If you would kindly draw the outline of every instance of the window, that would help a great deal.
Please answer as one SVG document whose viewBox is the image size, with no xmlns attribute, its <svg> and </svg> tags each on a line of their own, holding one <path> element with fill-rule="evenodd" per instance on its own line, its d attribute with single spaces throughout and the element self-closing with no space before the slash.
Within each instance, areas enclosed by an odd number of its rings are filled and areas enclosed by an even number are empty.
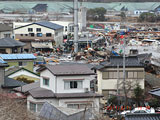
<svg viewBox="0 0 160 120">
<path fill-rule="evenodd" d="M 68 109 L 69 108 L 78 109 L 83 109 L 87 107 L 88 108 L 92 108 L 92 104 L 90 103 L 83 104 L 79 103 L 81 104 L 67 104 Z"/>
<path fill-rule="evenodd" d="M 30 110 L 34 112 L 36 112 L 36 104 L 31 102 L 30 103 Z"/>
<path fill-rule="evenodd" d="M 43 85 L 49 86 L 49 79 L 45 78 L 43 78 Z"/>
<path fill-rule="evenodd" d="M 51 37 L 53 35 L 50 33 L 46 33 L 46 37 Z"/>
<path fill-rule="evenodd" d="M 102 78 L 104 79 L 108 79 L 109 77 L 109 72 L 102 72 Z"/>
<path fill-rule="evenodd" d="M 25 34 L 25 36 L 28 36 L 28 34 Z"/>
<path fill-rule="evenodd" d="M 37 32 L 41 32 L 41 28 L 36 28 L 36 30 Z"/>
<path fill-rule="evenodd" d="M 10 38 L 11 34 L 7 33 L 9 34 L 4 34 L 4 38 Z"/>
<path fill-rule="evenodd" d="M 20 36 L 23 36 L 23 34 L 20 34 Z"/>
<path fill-rule="evenodd" d="M 19 66 L 26 66 L 27 64 L 27 62 L 19 62 Z"/>
<path fill-rule="evenodd" d="M 34 37 L 34 33 L 30 33 L 28 34 L 32 37 Z"/>
<path fill-rule="evenodd" d="M 33 28 L 28 28 L 28 32 L 32 32 L 33 30 Z"/>
<path fill-rule="evenodd" d="M 139 72 L 138 71 L 137 76 L 139 79 L 141 78 L 144 78 L 144 72 Z"/>
<path fill-rule="evenodd" d="M 43 105 L 44 104 L 37 104 L 37 111 L 39 112 L 41 109 Z"/>
<path fill-rule="evenodd" d="M 64 89 L 75 89 L 76 88 L 81 89 L 82 87 L 82 81 L 65 81 L 64 84 Z"/>
<path fill-rule="evenodd" d="M 67 26 L 65 26 L 65 32 L 67 32 Z"/>
<path fill-rule="evenodd" d="M 42 37 L 42 33 L 37 33 L 37 37 Z"/>
</svg>

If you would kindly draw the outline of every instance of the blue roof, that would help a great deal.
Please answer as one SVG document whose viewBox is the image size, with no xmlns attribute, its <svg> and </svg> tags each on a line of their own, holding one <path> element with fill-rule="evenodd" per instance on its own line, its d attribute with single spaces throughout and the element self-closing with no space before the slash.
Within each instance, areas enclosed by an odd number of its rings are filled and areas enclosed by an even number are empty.
<svg viewBox="0 0 160 120">
<path fill-rule="evenodd" d="M 11 60 L 22 59 L 20 60 L 27 59 L 36 59 L 36 57 L 32 54 L 0 54 L 0 57 L 4 60 Z"/>
<path fill-rule="evenodd" d="M 0 59 L 0 63 L 4 64 L 7 63 L 7 62 L 2 59 Z"/>
<path fill-rule="evenodd" d="M 51 29 L 55 30 L 63 28 L 63 26 L 53 23 L 46 21 L 42 21 L 40 22 L 36 22 L 32 24 L 35 24 L 40 25 Z"/>
</svg>

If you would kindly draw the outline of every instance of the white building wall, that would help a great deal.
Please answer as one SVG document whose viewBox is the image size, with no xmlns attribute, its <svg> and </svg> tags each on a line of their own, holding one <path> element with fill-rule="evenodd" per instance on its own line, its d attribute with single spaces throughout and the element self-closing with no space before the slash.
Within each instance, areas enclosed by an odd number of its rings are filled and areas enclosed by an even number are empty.
<svg viewBox="0 0 160 120">
<path fill-rule="evenodd" d="M 52 90 L 55 94 L 56 92 L 56 78 L 50 71 L 46 69 L 47 70 L 42 71 L 40 75 L 40 87 L 50 90 Z M 43 85 L 43 77 L 45 77 L 49 78 L 49 86 L 47 86 Z"/>
<path fill-rule="evenodd" d="M 27 109 L 30 110 L 30 102 L 38 104 L 39 103 L 46 103 L 44 102 L 52 103 L 56 106 L 60 105 L 59 104 L 59 100 L 57 99 L 51 98 L 53 99 L 35 99 L 30 95 L 28 96 L 27 97 Z"/>
<path fill-rule="evenodd" d="M 90 81 L 94 79 L 94 76 L 86 75 L 85 76 L 81 75 L 82 76 L 58 76 L 57 79 L 57 87 L 58 85 L 57 89 L 57 93 L 78 93 L 85 92 L 85 88 L 88 88 L 89 92 L 90 90 Z M 82 79 L 84 80 L 76 80 L 78 81 L 82 81 L 82 89 L 77 89 L 79 88 L 73 89 L 64 89 L 64 82 L 65 80 L 63 79 L 67 79 L 73 81 L 71 80 Z"/>
<path fill-rule="evenodd" d="M 13 78 L 21 75 L 24 75 L 32 77 L 39 79 L 40 79 L 40 77 L 27 71 L 22 69 L 22 70 L 19 71 L 8 76 L 9 78 Z"/>
<path fill-rule="evenodd" d="M 117 88 L 117 79 L 103 79 L 102 76 L 102 72 L 98 70 L 97 71 L 98 86 L 98 93 L 102 94 L 102 90 L 116 90 Z M 131 82 L 133 86 L 137 84 L 138 83 L 141 87 L 143 90 L 145 87 L 144 83 L 145 85 L 144 79 L 126 79 L 126 81 L 133 81 Z M 128 70 L 139 70 L 144 71 L 144 68 L 126 68 L 126 72 Z M 122 83 L 123 79 L 119 79 L 119 83 Z M 113 68 L 111 69 L 106 69 L 107 71 L 112 70 L 116 70 Z M 118 88 L 122 88 L 122 84 L 118 86 L 120 87 Z M 121 68 L 120 70 L 122 70 Z"/>
<path fill-rule="evenodd" d="M 100 108 L 99 102 L 100 104 L 100 99 L 98 98 L 76 98 L 78 99 L 74 98 L 69 98 L 71 99 L 60 99 L 59 102 L 59 106 L 62 107 L 67 107 L 67 104 L 87 104 L 92 103 L 92 106 L 96 112 L 99 112 L 99 106 Z"/>
</svg>

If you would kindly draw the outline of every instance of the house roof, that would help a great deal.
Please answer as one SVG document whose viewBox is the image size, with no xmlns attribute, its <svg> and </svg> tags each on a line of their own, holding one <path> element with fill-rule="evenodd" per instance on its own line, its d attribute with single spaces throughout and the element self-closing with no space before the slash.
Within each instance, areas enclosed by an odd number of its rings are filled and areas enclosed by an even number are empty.
<svg viewBox="0 0 160 120">
<path fill-rule="evenodd" d="M 41 22 L 37 22 L 25 25 L 26 26 L 21 26 L 14 29 L 17 29 L 21 28 L 35 24 L 38 25 L 49 28 L 50 29 L 55 30 L 62 29 L 64 27 L 62 26 L 51 22 L 45 21 L 39 21 Z"/>
<path fill-rule="evenodd" d="M 24 85 L 25 86 L 14 88 L 13 90 L 24 93 L 26 93 L 30 90 L 37 88 L 41 87 L 40 86 L 40 82 L 38 82 L 40 81 L 36 82 Z"/>
<path fill-rule="evenodd" d="M 64 99 L 75 98 L 90 98 L 97 97 L 101 97 L 103 96 L 95 93 L 89 93 L 91 92 L 85 93 L 54 93 L 50 90 L 49 90 L 42 88 L 39 87 L 31 90 L 29 90 L 29 93 L 33 98 L 38 99 L 42 99 L 46 98 L 44 99 L 51 98 L 63 99 L 66 98 Z"/>
<path fill-rule="evenodd" d="M 7 47 L 11 48 L 9 47 L 20 47 L 25 45 L 26 44 L 17 40 L 15 40 L 11 38 L 3 38 L 1 39 L 0 40 L 0 47 L 2 48 Z"/>
<path fill-rule="evenodd" d="M 28 72 L 37 76 L 39 76 L 39 75 L 29 70 L 22 67 L 17 66 L 13 66 L 9 68 L 5 71 L 5 76 L 9 76 L 21 70 L 23 70 Z"/>
<path fill-rule="evenodd" d="M 114 68 L 118 66 L 121 67 L 123 67 L 123 57 L 121 56 L 111 56 L 109 61 L 105 61 L 100 63 L 100 65 L 93 67 L 96 69 L 102 69 L 108 67 L 114 67 Z M 125 67 L 143 67 L 143 66 L 139 61 L 137 56 L 127 56 L 129 57 L 125 57 Z"/>
<path fill-rule="evenodd" d="M 39 71 L 43 71 L 44 69 L 48 69 L 51 73 L 57 76 L 72 75 L 93 75 L 95 74 L 94 71 L 89 68 L 88 65 L 84 64 L 59 64 L 55 65 L 46 65 L 44 68 L 40 69 L 39 70 Z"/>
<path fill-rule="evenodd" d="M 26 83 L 16 80 L 15 80 L 11 78 L 5 77 L 4 82 L 4 83 L 3 87 L 6 88 L 10 88 L 22 86 L 27 84 Z"/>
<path fill-rule="evenodd" d="M 88 115 L 89 111 L 88 113 L 88 110 L 82 109 L 76 109 L 64 107 L 56 106 L 55 105 L 51 103 L 45 102 L 41 109 L 39 116 L 43 118 L 45 118 L 51 120 L 55 119 L 56 114 L 57 115 L 58 112 L 58 116 L 56 118 L 57 119 L 69 120 L 77 118 L 75 119 L 80 120 L 78 119 L 83 117 L 82 116 L 85 117 L 85 118 L 86 120 L 89 119 L 87 115 Z M 85 116 L 84 115 L 84 110 L 86 114 L 85 115 Z M 79 115 L 78 113 L 79 113 L 80 113 Z M 78 115 L 77 117 L 77 113 Z"/>
<path fill-rule="evenodd" d="M 160 97 L 160 88 L 159 88 L 157 89 L 156 89 L 149 91 L 150 94 L 155 96 Z"/>
<path fill-rule="evenodd" d="M 31 9 L 35 10 L 37 12 L 46 12 L 48 6 L 46 5 L 48 4 L 38 4 Z"/>
<path fill-rule="evenodd" d="M 0 24 L 0 32 L 11 31 L 12 31 L 12 27 L 9 26 L 5 24 Z"/>
<path fill-rule="evenodd" d="M 153 114 L 148 114 L 144 113 L 146 114 L 126 114 L 125 120 L 160 120 L 160 114 L 155 114 L 157 113 Z"/>
<path fill-rule="evenodd" d="M 4 60 L 29 60 L 27 59 L 33 60 L 37 58 L 32 54 L 0 54 L 0 57 Z"/>
</svg>

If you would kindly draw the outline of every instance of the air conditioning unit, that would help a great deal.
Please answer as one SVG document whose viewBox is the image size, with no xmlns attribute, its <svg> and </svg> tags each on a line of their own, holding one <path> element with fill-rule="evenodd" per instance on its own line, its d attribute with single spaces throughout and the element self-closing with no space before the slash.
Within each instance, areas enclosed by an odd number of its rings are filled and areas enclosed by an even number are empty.
<svg viewBox="0 0 160 120">
<path fill-rule="evenodd" d="M 84 92 L 87 93 L 89 92 L 89 89 L 88 88 L 84 88 Z"/>
</svg>

